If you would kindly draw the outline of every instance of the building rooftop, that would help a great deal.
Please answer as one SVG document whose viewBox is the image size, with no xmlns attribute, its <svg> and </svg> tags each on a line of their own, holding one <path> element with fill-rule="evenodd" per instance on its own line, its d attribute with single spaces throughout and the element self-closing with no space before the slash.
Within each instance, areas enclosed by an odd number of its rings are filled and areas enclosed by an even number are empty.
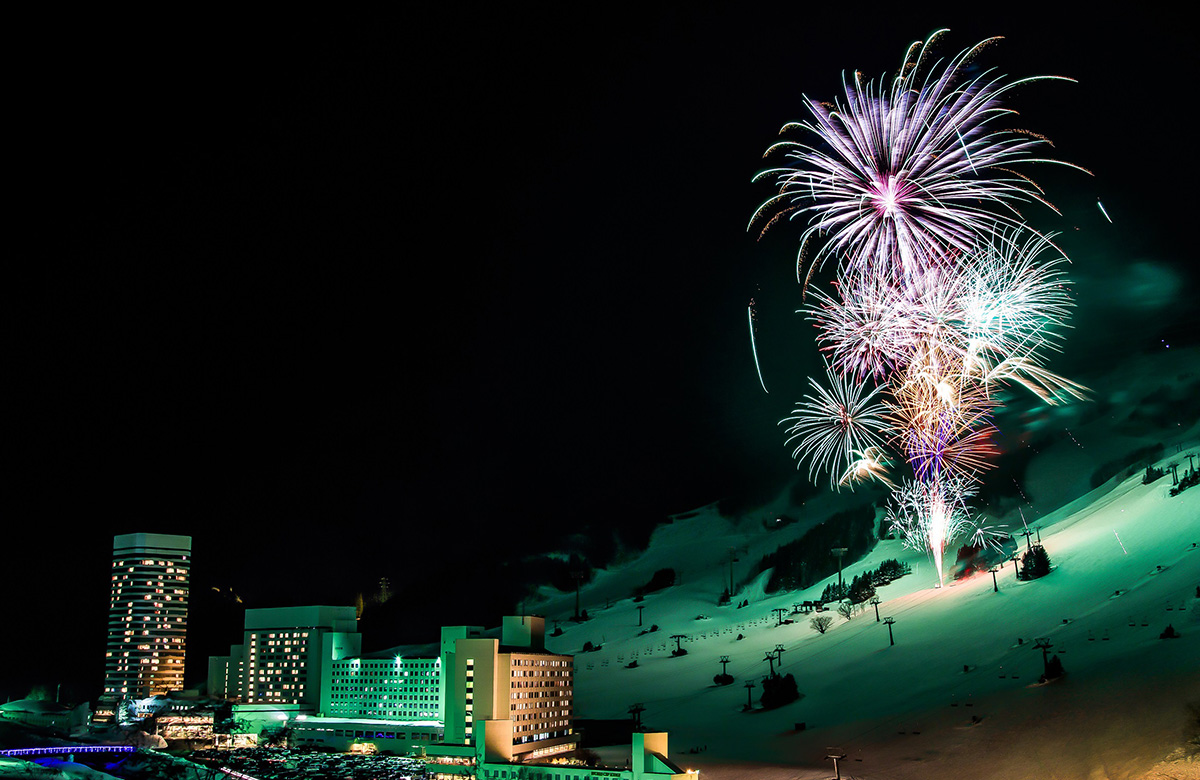
<svg viewBox="0 0 1200 780">
<path fill-rule="evenodd" d="M 0 711 L 9 712 L 44 713 L 66 713 L 72 710 L 68 707 L 56 702 L 45 700 L 22 699 L 0 705 Z"/>
</svg>

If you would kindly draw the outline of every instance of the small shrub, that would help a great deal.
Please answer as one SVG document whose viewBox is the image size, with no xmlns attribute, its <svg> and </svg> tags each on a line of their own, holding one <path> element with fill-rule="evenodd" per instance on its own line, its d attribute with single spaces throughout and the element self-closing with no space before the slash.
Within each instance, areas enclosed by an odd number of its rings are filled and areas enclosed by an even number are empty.
<svg viewBox="0 0 1200 780">
<path fill-rule="evenodd" d="M 859 606 L 850 601 L 842 601 L 837 607 L 836 612 L 847 621 L 851 620 L 859 611 Z"/>
</svg>

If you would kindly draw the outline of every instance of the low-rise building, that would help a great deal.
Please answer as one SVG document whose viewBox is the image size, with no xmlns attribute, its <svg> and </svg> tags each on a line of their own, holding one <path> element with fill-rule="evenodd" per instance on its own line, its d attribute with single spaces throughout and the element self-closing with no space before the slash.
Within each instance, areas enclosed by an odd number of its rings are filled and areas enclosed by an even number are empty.
<svg viewBox="0 0 1200 780">
<path fill-rule="evenodd" d="M 430 754 L 432 759 L 428 766 L 431 780 L 457 780 L 468 777 L 483 780 L 616 780 L 697 780 L 699 772 L 681 768 L 668 756 L 668 736 L 667 732 L 633 733 L 629 760 L 626 766 L 590 766 L 569 762 L 563 758 L 546 758 L 521 761 L 512 750 L 512 722 L 504 720 L 481 720 L 476 723 L 477 740 L 470 754 L 449 747 L 435 748 Z"/>
<path fill-rule="evenodd" d="M 319 714 L 333 718 L 369 718 L 393 720 L 442 720 L 441 690 L 442 686 L 441 658 L 436 657 L 357 657 L 335 661 L 331 666 L 328 684 L 322 690 Z"/>
<path fill-rule="evenodd" d="M 573 694 L 574 672 L 573 656 L 549 653 L 544 646 L 544 618 L 536 616 L 509 616 L 504 618 L 500 638 L 482 637 L 473 627 L 453 627 L 442 630 L 442 665 L 445 676 L 445 741 L 450 744 L 476 744 L 475 725 L 484 720 L 510 723 L 511 754 L 521 760 L 530 760 L 573 751 L 579 741 L 573 729 Z"/>
<path fill-rule="evenodd" d="M 89 704 L 85 703 L 70 707 L 53 701 L 30 699 L 22 699 L 0 704 L 0 721 L 8 721 L 30 727 L 45 729 L 63 734 L 68 734 L 88 724 L 91 718 L 91 710 Z"/>
<path fill-rule="evenodd" d="M 443 732 L 441 723 L 437 721 L 408 721 L 371 718 L 367 719 L 299 716 L 290 723 L 291 733 L 290 744 L 295 747 L 322 747 L 344 752 L 351 752 L 369 747 L 370 752 L 390 752 L 398 754 L 421 754 L 432 746 L 441 742 Z"/>
</svg>

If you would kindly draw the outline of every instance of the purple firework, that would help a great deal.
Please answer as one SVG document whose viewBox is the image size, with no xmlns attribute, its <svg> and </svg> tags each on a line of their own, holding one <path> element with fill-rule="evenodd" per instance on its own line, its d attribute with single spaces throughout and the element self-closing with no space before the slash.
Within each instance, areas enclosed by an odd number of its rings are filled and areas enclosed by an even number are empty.
<svg viewBox="0 0 1200 780">
<path fill-rule="evenodd" d="M 844 83 L 845 103 L 825 104 L 805 97 L 812 120 L 787 123 L 780 133 L 802 128 L 817 136 L 812 144 L 783 140 L 770 147 L 763 157 L 782 151 L 788 162 L 756 174 L 755 181 L 774 178 L 780 192 L 760 205 L 750 224 L 766 220 L 762 233 L 782 217 L 808 219 L 801 243 L 801 259 L 808 240 L 821 233 L 829 237 L 813 259 L 810 273 L 829 255 L 839 253 L 858 270 L 902 276 L 914 273 L 950 248 L 968 252 L 982 236 L 992 235 L 999 226 L 1020 224 L 1015 204 L 1033 201 L 1046 203 L 1036 183 L 1004 167 L 1015 163 L 1050 162 L 1032 154 L 1048 141 L 1031 134 L 996 127 L 997 121 L 1016 113 L 999 105 L 998 98 L 1016 85 L 1034 80 L 1063 78 L 1051 76 L 1007 82 L 990 70 L 967 80 L 966 67 L 977 52 L 996 38 L 986 40 L 945 62 L 926 68 L 927 50 L 941 31 L 909 48 L 901 68 L 888 84 L 863 81 L 856 71 L 852 83 Z"/>
</svg>

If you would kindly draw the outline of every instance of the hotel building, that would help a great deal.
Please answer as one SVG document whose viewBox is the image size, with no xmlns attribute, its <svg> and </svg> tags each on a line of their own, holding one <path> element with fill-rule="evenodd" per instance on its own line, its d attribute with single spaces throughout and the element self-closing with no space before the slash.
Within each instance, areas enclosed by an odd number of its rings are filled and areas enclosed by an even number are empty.
<svg viewBox="0 0 1200 780">
<path fill-rule="evenodd" d="M 355 607 L 308 606 L 304 607 L 253 609 L 246 610 L 242 644 L 233 646 L 228 656 L 210 657 L 208 694 L 238 703 L 238 715 L 254 720 L 259 713 L 281 716 L 316 713 L 330 680 L 335 662 L 359 655 L 362 640 L 358 631 Z"/>
<path fill-rule="evenodd" d="M 96 722 L 111 722 L 121 701 L 127 699 L 137 700 L 182 689 L 183 683 L 190 572 L 191 537 L 148 533 L 135 533 L 114 536 L 104 689 L 94 717 Z"/>
<path fill-rule="evenodd" d="M 400 656 L 358 657 L 336 661 L 332 664 L 329 683 L 322 691 L 320 713 L 329 717 L 403 720 L 442 720 L 441 691 L 442 687 L 441 658 L 407 658 Z"/>
<path fill-rule="evenodd" d="M 544 645 L 544 618 L 533 616 L 507 616 L 503 620 L 500 638 L 485 638 L 479 629 L 472 627 L 443 628 L 441 659 L 446 678 L 445 693 L 444 737 L 447 744 L 474 744 L 479 721 L 493 721 L 492 734 L 503 728 L 512 729 L 508 737 L 512 760 L 536 759 L 574 750 L 579 740 L 572 727 L 574 667 L 572 656 L 548 653 Z"/>
<path fill-rule="evenodd" d="M 572 751 L 579 741 L 573 730 L 573 657 L 545 651 L 545 618 L 533 616 L 508 616 L 497 632 L 471 626 L 443 627 L 438 655 L 411 657 L 386 653 L 362 656 L 353 607 L 299 607 L 295 608 L 247 610 L 243 644 L 231 647 L 230 655 L 209 659 L 209 695 L 235 701 L 234 716 L 265 725 L 280 725 L 290 719 L 298 744 L 344 749 L 369 742 L 382 750 L 427 749 L 452 755 L 473 756 L 479 722 L 491 721 L 492 749 L 497 750 L 497 738 L 507 742 L 500 752 L 515 761 L 539 760 Z"/>
</svg>

